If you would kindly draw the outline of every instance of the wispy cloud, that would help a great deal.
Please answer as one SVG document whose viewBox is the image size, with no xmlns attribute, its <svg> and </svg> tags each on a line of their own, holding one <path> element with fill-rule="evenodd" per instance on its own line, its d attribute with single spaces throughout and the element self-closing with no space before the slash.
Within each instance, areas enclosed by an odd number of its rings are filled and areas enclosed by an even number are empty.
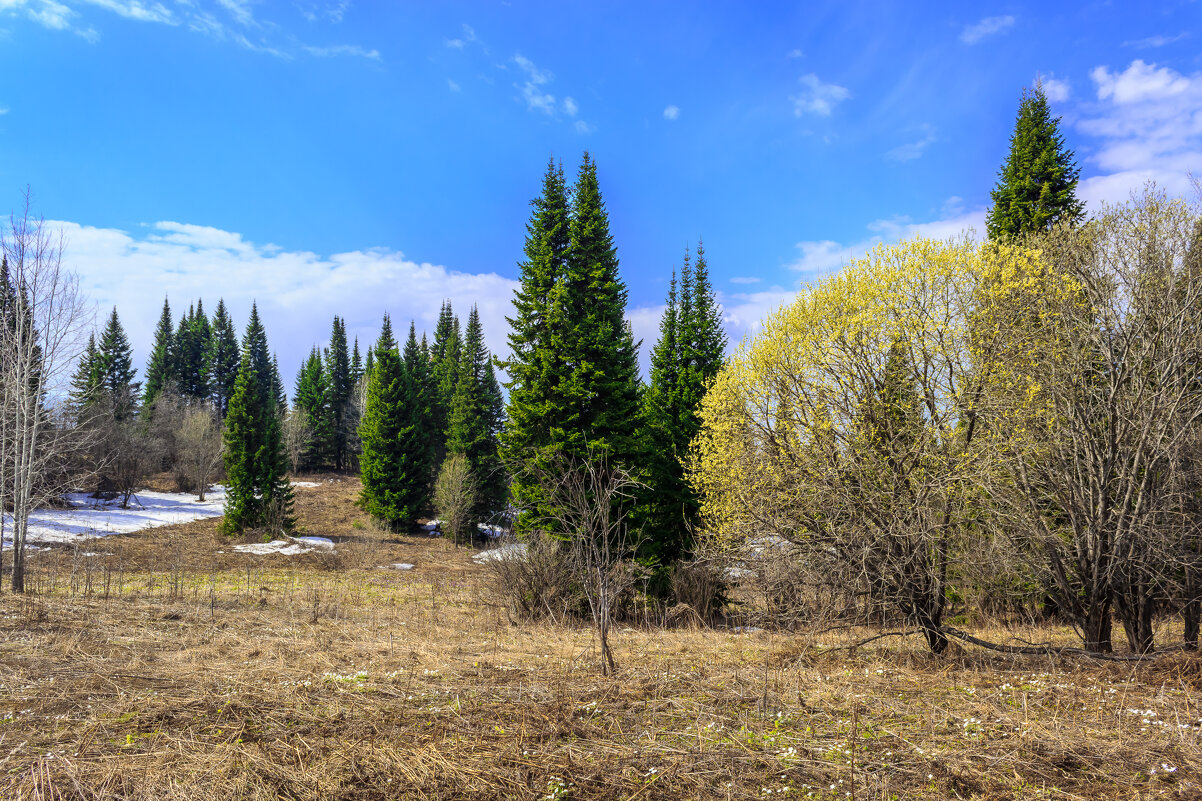
<svg viewBox="0 0 1202 801">
<path fill-rule="evenodd" d="M 519 53 L 513 57 L 513 61 L 526 75 L 526 80 L 518 86 L 529 110 L 539 110 L 550 115 L 555 113 L 556 107 L 556 98 L 542 88 L 553 79 L 553 75 L 547 71 L 540 69 L 530 60 Z"/>
<path fill-rule="evenodd" d="M 894 147 L 885 154 L 887 160 L 900 163 L 915 160 L 921 157 L 928 146 L 936 141 L 934 130 L 928 126 L 923 126 L 923 135 L 920 139 Z"/>
<path fill-rule="evenodd" d="M 101 36 L 94 27 L 81 23 L 82 11 L 89 9 L 101 10 L 128 20 L 172 26 L 180 26 L 218 41 L 227 42 L 251 51 L 289 60 L 301 54 L 317 57 L 350 56 L 379 61 L 380 51 L 354 44 L 310 45 L 283 31 L 280 26 L 268 20 L 261 20 L 254 15 L 254 0 L 177 0 L 171 5 L 154 0 L 0 0 L 0 12 L 24 17 L 51 30 L 69 31 L 94 43 Z M 301 14 L 312 21 L 327 20 L 338 23 L 350 5 L 349 0 L 338 0 L 324 5 L 309 4 L 301 8 Z"/>
<path fill-rule="evenodd" d="M 311 55 L 319 57 L 348 56 L 365 58 L 370 60 L 381 61 L 381 56 L 378 50 L 365 48 L 355 45 L 336 45 L 327 47 L 307 46 L 303 49 Z"/>
<path fill-rule="evenodd" d="M 680 114 L 680 109 L 675 105 L 668 105 L 663 111 L 663 118 L 666 120 L 673 121 L 678 119 Z"/>
<path fill-rule="evenodd" d="M 461 91 L 461 86 L 455 81 L 451 79 L 447 80 L 449 90 L 453 92 L 457 92 Z"/>
<path fill-rule="evenodd" d="M 464 49 L 468 44 L 479 42 L 475 30 L 470 26 L 465 23 L 462 27 L 462 32 L 461 37 L 445 40 L 446 46 L 455 49 Z"/>
<path fill-rule="evenodd" d="M 1139 49 L 1149 49 L 1162 47 L 1180 41 L 1189 37 L 1189 32 L 1184 31 L 1172 36 L 1164 35 L 1158 35 L 1136 40 L 1124 41 L 1121 46 Z"/>
<path fill-rule="evenodd" d="M 574 124 L 574 130 L 579 134 L 585 135 L 593 133 L 595 131 L 595 127 L 582 120 L 577 120 Z"/>
<path fill-rule="evenodd" d="M 800 77 L 799 82 L 803 88 L 801 94 L 790 97 L 794 105 L 794 115 L 799 118 L 807 114 L 812 114 L 820 116 L 830 116 L 834 107 L 850 96 L 850 92 L 847 88 L 831 83 L 824 82 L 813 72 Z"/>
<path fill-rule="evenodd" d="M 143 3 L 136 0 L 84 0 L 89 4 L 100 7 L 126 18 L 139 21 L 161 23 L 171 25 L 177 25 L 180 21 L 171 10 L 160 3 Z"/>
<path fill-rule="evenodd" d="M 562 103 L 562 107 L 565 114 L 574 117 L 578 111 L 578 106 L 572 97 L 565 97 Z"/>
<path fill-rule="evenodd" d="M 1010 15 L 998 16 L 987 17 L 974 24 L 965 27 L 960 34 L 961 43 L 972 45 L 990 36 L 1004 32 L 1013 27 L 1016 21 L 1015 17 Z"/>
<path fill-rule="evenodd" d="M 750 276 L 737 276 L 729 279 L 730 282 L 736 284 L 751 284 L 760 283 L 762 279 L 758 277 Z"/>
<path fill-rule="evenodd" d="M 795 48 L 787 54 L 787 58 L 792 59 L 802 58 L 804 56 L 804 52 L 799 48 Z"/>
</svg>

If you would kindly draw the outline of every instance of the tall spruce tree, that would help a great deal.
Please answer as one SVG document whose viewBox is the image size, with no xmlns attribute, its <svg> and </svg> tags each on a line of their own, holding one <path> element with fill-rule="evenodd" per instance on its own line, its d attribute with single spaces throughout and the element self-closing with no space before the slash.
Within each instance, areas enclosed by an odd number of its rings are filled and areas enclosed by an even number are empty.
<svg viewBox="0 0 1202 801">
<path fill-rule="evenodd" d="M 446 456 L 451 405 L 457 384 L 460 359 L 460 333 L 458 320 L 454 315 L 450 301 L 444 301 L 441 307 L 431 351 L 431 371 L 433 394 L 431 399 L 432 427 L 436 434 L 432 464 L 440 465 Z"/>
<path fill-rule="evenodd" d="M 413 386 L 392 333 L 391 323 L 386 314 L 379 340 L 370 353 L 373 357 L 373 365 L 367 379 L 365 412 L 360 427 L 361 442 L 360 471 L 362 482 L 361 502 L 366 511 L 395 530 L 400 530 L 418 516 L 426 504 L 429 480 L 421 455 L 426 443 L 423 433 L 418 430 L 419 413 Z"/>
<path fill-rule="evenodd" d="M 596 165 L 585 152 L 574 189 L 566 273 L 553 290 L 548 323 L 550 353 L 565 366 L 553 391 L 549 414 L 555 448 L 570 459 L 583 459 L 590 453 L 603 453 L 616 465 L 632 471 L 637 470 L 639 411 L 639 386 L 637 347 L 625 318 L 627 290 L 618 273 L 618 260 L 597 178 Z"/>
<path fill-rule="evenodd" d="M 252 305 L 251 314 L 243 340 L 241 361 L 226 419 L 224 458 L 227 476 L 227 487 L 223 528 L 229 534 L 247 529 L 266 528 L 273 534 L 290 531 L 294 522 L 292 515 L 293 493 L 287 474 L 287 460 L 283 442 L 278 400 L 274 393 L 271 359 L 268 354 L 266 334 L 257 312 L 257 305 Z"/>
<path fill-rule="evenodd" d="M 144 402 L 146 406 L 152 405 L 162 391 L 172 380 L 174 369 L 172 358 L 174 351 L 174 337 L 173 318 L 168 299 L 165 298 L 161 315 L 155 333 L 150 358 L 146 367 Z"/>
<path fill-rule="evenodd" d="M 77 423 L 84 422 L 88 412 L 98 400 L 101 381 L 99 355 L 96 345 L 95 334 L 91 332 L 85 351 L 81 356 L 71 382 L 70 406 Z"/>
<path fill-rule="evenodd" d="M 298 372 L 295 388 L 294 403 L 298 412 L 304 414 L 308 427 L 308 435 L 304 446 L 303 465 L 306 469 L 316 470 L 328 467 L 333 455 L 335 419 L 331 399 L 331 386 L 320 354 L 315 346 Z"/>
<path fill-rule="evenodd" d="M 188 313 L 181 319 L 175 337 L 174 348 L 173 373 L 178 390 L 183 397 L 195 401 L 206 400 L 209 395 L 208 368 L 208 352 L 210 344 L 211 332 L 209 324 L 203 310 L 203 301 L 199 301 L 196 305 L 190 307 Z"/>
<path fill-rule="evenodd" d="M 641 557 L 665 565 L 689 555 L 693 547 L 693 531 L 699 517 L 699 500 L 685 479 L 683 463 L 691 443 L 700 430 L 699 406 L 709 385 L 722 365 L 726 342 L 720 311 L 712 292 L 703 246 L 699 244 L 695 263 L 685 253 L 678 299 L 675 279 L 671 282 L 660 338 L 651 356 L 651 382 L 643 401 L 645 461 L 647 468 L 647 484 L 640 513 L 645 537 Z"/>
<path fill-rule="evenodd" d="M 1031 90 L 1024 90 L 1010 144 L 1009 154 L 999 174 L 998 182 L 991 194 L 994 204 L 987 217 L 986 224 L 989 237 L 994 240 L 1046 230 L 1061 221 L 1075 223 L 1084 218 L 1084 204 L 1075 194 L 1080 172 L 1072 151 L 1067 149 L 1059 128 L 1060 118 L 1053 116 L 1041 84 Z"/>
<path fill-rule="evenodd" d="M 414 455 L 415 467 L 427 476 L 427 497 L 433 482 L 435 468 L 434 457 L 439 437 L 433 425 L 433 400 L 434 394 L 429 350 L 424 338 L 419 342 L 416 336 L 415 322 L 411 321 L 410 330 L 403 353 L 404 366 L 410 382 L 415 406 L 415 419 L 421 445 Z"/>
<path fill-rule="evenodd" d="M 141 383 L 136 381 L 132 358 L 132 348 L 114 307 L 97 346 L 96 363 L 98 390 L 111 400 L 114 415 L 119 422 L 135 414 L 139 399 Z"/>
<path fill-rule="evenodd" d="M 509 379 L 504 385 L 509 391 L 506 423 L 501 438 L 502 458 L 515 465 L 532 465 L 537 453 L 552 446 L 550 416 L 553 389 L 559 384 L 558 373 L 564 363 L 554 352 L 549 331 L 551 293 L 567 274 L 567 257 L 571 242 L 571 210 L 562 166 L 550 160 L 544 175 L 541 195 L 533 200 L 524 249 L 525 260 L 520 263 L 520 284 L 514 296 L 514 316 L 507 319 L 511 330 L 508 339 L 511 355 L 502 365 Z M 515 505 L 527 511 L 518 523 L 524 526 L 537 517 L 541 502 L 541 489 L 537 481 L 523 469 L 515 470 L 511 489 Z"/>
<path fill-rule="evenodd" d="M 458 383 L 454 397 L 449 422 L 448 453 L 460 453 L 467 459 L 478 490 L 477 503 L 473 512 L 478 522 L 484 521 L 503 509 L 508 491 L 508 479 L 501 463 L 498 438 L 503 421 L 504 407 L 501 391 L 495 375 L 490 354 L 484 342 L 482 327 L 477 307 L 473 306 L 468 318 Z"/>
<path fill-rule="evenodd" d="M 240 362 L 240 348 L 232 319 L 225 306 L 223 299 L 219 300 L 211 325 L 211 332 L 206 360 L 211 397 L 215 407 L 223 419 L 226 414 L 234 389 Z"/>
<path fill-rule="evenodd" d="M 351 362 L 351 380 L 352 386 L 357 386 L 359 382 L 363 377 L 364 371 L 363 363 L 357 335 L 354 340 Z"/>
<path fill-rule="evenodd" d="M 347 470 L 350 451 L 349 442 L 353 432 L 350 428 L 350 407 L 354 386 L 351 358 L 348 351 L 347 334 L 344 320 L 335 316 L 332 329 L 330 346 L 326 356 L 325 373 L 329 387 L 329 402 L 331 418 L 331 426 L 329 451 L 333 469 L 340 471 Z"/>
</svg>

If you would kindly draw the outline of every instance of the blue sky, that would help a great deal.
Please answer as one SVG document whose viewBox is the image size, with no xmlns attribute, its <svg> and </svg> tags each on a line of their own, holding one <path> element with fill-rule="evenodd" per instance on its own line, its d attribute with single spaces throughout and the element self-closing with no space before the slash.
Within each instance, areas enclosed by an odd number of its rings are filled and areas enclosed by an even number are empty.
<svg viewBox="0 0 1202 801">
<path fill-rule="evenodd" d="M 981 224 L 1023 87 L 1041 77 L 1084 171 L 1081 193 L 1091 205 L 1120 199 L 1151 178 L 1178 195 L 1189 192 L 1188 170 L 1202 171 L 1202 2 L 1001 4 L 369 2 L 317 0 L 0 0 L 0 193 L 0 207 L 18 205 L 21 188 L 32 186 L 37 211 L 66 230 L 68 260 L 101 310 L 116 302 L 142 364 L 164 292 L 179 306 L 202 295 L 209 309 L 223 295 L 241 322 L 255 297 L 288 375 L 339 313 L 363 339 L 374 337 L 382 311 L 431 329 L 441 299 L 480 304 L 490 342 L 499 351 L 529 209 L 549 157 L 573 174 L 585 149 L 597 160 L 637 332 L 651 345 L 669 274 L 687 247 L 703 237 L 732 338 L 738 339 L 807 280 L 831 272 L 875 243 L 920 233 L 942 236 Z"/>
</svg>

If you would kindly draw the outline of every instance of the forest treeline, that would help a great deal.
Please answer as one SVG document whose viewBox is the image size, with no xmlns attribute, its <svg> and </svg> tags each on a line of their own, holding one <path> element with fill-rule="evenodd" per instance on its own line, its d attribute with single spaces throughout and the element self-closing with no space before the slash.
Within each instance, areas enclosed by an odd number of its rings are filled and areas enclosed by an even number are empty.
<svg viewBox="0 0 1202 801">
<path fill-rule="evenodd" d="M 484 524 L 510 529 L 529 546 L 525 560 L 498 564 L 512 608 L 536 615 L 568 596 L 601 627 L 630 599 L 636 575 L 644 592 L 706 619 L 721 609 L 732 581 L 756 584 L 780 622 L 831 617 L 916 631 L 941 653 L 964 615 L 1047 616 L 1071 623 L 1090 653 L 1112 651 L 1112 620 L 1119 620 L 1132 652 L 1149 653 L 1164 615 L 1181 614 L 1186 645 L 1196 648 L 1202 604 L 1202 298 L 1202 225 L 1196 208 L 1154 190 L 1088 217 L 1076 191 L 1080 172 L 1040 87 L 1024 93 L 982 240 L 914 241 L 883 247 L 797 295 L 730 355 L 702 243 L 672 276 L 647 383 L 638 374 L 638 348 L 625 317 L 627 296 L 594 161 L 586 152 L 573 181 L 551 160 L 531 206 L 504 360 L 489 353 L 477 308 L 462 319 L 447 300 L 430 335 L 411 325 L 399 338 L 386 314 L 374 344 L 348 343 L 345 319 L 334 317 L 328 344 L 313 350 L 286 387 L 255 307 L 240 336 L 222 300 L 210 317 L 199 298 L 177 319 L 166 299 L 141 381 L 116 308 L 73 361 L 53 317 L 79 302 L 37 307 L 40 296 L 72 288 L 38 282 L 61 255 L 37 220 L 13 218 L 0 289 L 6 397 L 1 484 L 7 505 L 23 509 L 84 478 L 94 492 L 129 499 L 150 474 L 171 471 L 180 487 L 201 493 L 218 478 L 226 483 L 225 532 L 282 535 L 294 526 L 290 474 L 327 471 L 361 476 L 363 510 L 392 532 L 438 516 L 445 534 L 470 541 Z M 74 365 L 69 402 L 52 403 L 50 373 Z M 14 514 L 18 561 L 24 522 Z"/>
</svg>

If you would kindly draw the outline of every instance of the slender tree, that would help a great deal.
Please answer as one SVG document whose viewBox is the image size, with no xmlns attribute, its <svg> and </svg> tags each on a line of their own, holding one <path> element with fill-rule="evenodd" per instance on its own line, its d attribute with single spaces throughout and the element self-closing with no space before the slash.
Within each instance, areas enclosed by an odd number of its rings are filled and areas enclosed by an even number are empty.
<svg viewBox="0 0 1202 801">
<path fill-rule="evenodd" d="M 120 420 L 133 414 L 138 402 L 141 383 L 134 380 L 135 376 L 132 360 L 132 349 L 114 306 L 97 348 L 95 368 L 97 372 L 98 389 L 112 399 L 114 415 Z"/>
<path fill-rule="evenodd" d="M 447 442 L 448 452 L 466 456 L 477 491 L 472 511 L 478 522 L 484 521 L 503 508 L 508 488 L 508 481 L 500 459 L 498 437 L 503 419 L 503 399 L 493 368 L 490 354 L 484 342 L 478 310 L 474 305 L 468 319 L 458 385 L 454 397 L 450 419 L 450 435 Z"/>
<path fill-rule="evenodd" d="M 351 403 L 355 380 L 353 374 L 351 357 L 348 351 L 345 321 L 335 315 L 332 329 L 330 346 L 326 356 L 325 372 L 329 386 L 329 402 L 331 418 L 330 455 L 333 469 L 343 471 L 347 469 L 350 450 L 349 441 L 354 432 L 349 425 Z"/>
<path fill-rule="evenodd" d="M 144 402 L 147 406 L 151 406 L 165 387 L 171 381 L 174 370 L 172 359 L 174 348 L 174 337 L 173 318 L 168 300 L 165 298 L 162 311 L 156 331 L 149 361 L 146 368 Z"/>
<path fill-rule="evenodd" d="M 287 477 L 287 458 L 283 442 L 278 400 L 273 382 L 273 364 L 268 354 L 266 334 L 257 312 L 257 305 L 252 305 L 251 315 L 243 341 L 241 363 L 226 419 L 225 446 L 225 464 L 228 481 L 223 529 L 230 534 L 250 528 L 265 528 L 273 535 L 292 529 L 292 489 Z"/>
<path fill-rule="evenodd" d="M 210 391 L 214 407 L 221 418 L 227 413 L 230 399 L 233 393 L 240 361 L 240 349 L 232 318 L 226 309 L 223 299 L 219 300 L 211 325 L 211 334 L 206 359 Z"/>
<path fill-rule="evenodd" d="M 328 466 L 333 456 L 335 420 L 333 405 L 331 401 L 332 389 L 330 380 L 324 368 L 323 361 L 317 348 L 313 348 L 307 360 L 298 372 L 295 388 L 295 406 L 297 411 L 304 415 L 307 435 L 303 448 L 302 465 L 308 469 L 321 469 Z"/>
</svg>

